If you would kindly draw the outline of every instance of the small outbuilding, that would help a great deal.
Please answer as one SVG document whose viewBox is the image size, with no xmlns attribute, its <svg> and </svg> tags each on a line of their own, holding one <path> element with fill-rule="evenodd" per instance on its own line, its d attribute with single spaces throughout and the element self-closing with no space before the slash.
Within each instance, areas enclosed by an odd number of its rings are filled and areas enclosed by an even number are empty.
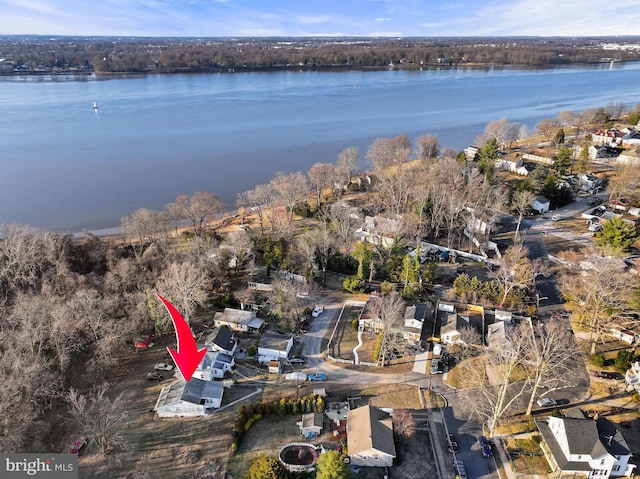
<svg viewBox="0 0 640 479">
<path fill-rule="evenodd" d="M 299 425 L 301 434 L 306 438 L 311 438 L 318 437 L 322 433 L 323 425 L 323 415 L 318 413 L 310 413 L 302 415 L 302 420 L 297 424 Z"/>
<path fill-rule="evenodd" d="M 544 213 L 549 211 L 550 205 L 550 200 L 543 196 L 538 196 L 531 202 L 531 208 L 539 213 Z"/>
</svg>

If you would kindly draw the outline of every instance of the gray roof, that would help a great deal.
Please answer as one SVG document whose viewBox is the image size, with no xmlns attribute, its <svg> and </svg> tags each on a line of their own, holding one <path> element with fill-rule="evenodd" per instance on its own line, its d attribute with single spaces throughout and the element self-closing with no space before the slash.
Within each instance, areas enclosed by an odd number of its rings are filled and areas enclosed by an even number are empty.
<svg viewBox="0 0 640 479">
<path fill-rule="evenodd" d="M 202 399 L 212 399 L 221 398 L 223 394 L 223 387 L 220 382 L 212 381 L 205 381 L 195 378 L 191 378 L 185 385 L 181 400 L 195 404 L 200 404 Z"/>
<path fill-rule="evenodd" d="M 258 344 L 260 348 L 270 349 L 276 351 L 280 350 L 285 351 L 287 348 L 287 344 L 292 338 L 292 336 L 281 334 L 270 333 L 266 333 L 262 335 Z"/>
<path fill-rule="evenodd" d="M 584 455 L 594 459 L 609 454 L 613 456 L 620 456 L 631 455 L 630 450 L 624 438 L 618 428 L 607 419 L 601 417 L 596 420 L 585 418 L 580 410 L 568 410 L 565 418 L 559 418 L 564 424 L 570 453 L 576 455 Z M 566 471 L 577 471 L 592 470 L 587 462 L 568 461 L 547 422 L 543 421 L 535 421 L 559 467 Z"/>
<path fill-rule="evenodd" d="M 348 411 L 347 416 L 347 434 L 348 448 L 349 452 L 355 454 L 361 451 L 368 451 L 372 448 L 395 457 L 396 455 L 393 433 L 393 427 L 391 419 L 387 413 L 375 407 L 367 405 Z"/>
</svg>

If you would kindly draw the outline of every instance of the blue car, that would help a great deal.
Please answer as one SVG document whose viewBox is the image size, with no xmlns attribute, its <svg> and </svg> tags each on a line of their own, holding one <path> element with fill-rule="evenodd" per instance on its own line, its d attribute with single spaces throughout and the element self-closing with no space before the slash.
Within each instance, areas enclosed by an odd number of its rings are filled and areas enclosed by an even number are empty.
<svg viewBox="0 0 640 479">
<path fill-rule="evenodd" d="M 491 446 L 485 436 L 479 436 L 478 438 L 478 442 L 481 448 L 482 454 L 485 458 L 487 458 L 493 456 L 493 452 L 492 451 Z"/>
<path fill-rule="evenodd" d="M 327 379 L 327 375 L 324 373 L 312 373 L 308 375 L 308 380 L 311 381 L 324 381 Z"/>
</svg>

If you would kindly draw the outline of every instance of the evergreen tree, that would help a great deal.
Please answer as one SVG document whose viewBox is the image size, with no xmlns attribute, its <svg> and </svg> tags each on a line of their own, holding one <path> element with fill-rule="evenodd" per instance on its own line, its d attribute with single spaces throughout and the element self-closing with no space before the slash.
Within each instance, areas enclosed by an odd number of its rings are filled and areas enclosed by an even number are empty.
<svg viewBox="0 0 640 479">
<path fill-rule="evenodd" d="M 566 146 L 562 146 L 557 153 L 554 167 L 559 175 L 564 175 L 567 173 L 571 166 L 573 152 L 572 149 Z"/>
<path fill-rule="evenodd" d="M 498 157 L 499 147 L 498 142 L 496 138 L 490 138 L 485 144 L 478 153 L 478 167 L 481 173 L 487 178 L 492 177 L 495 167 L 495 161 Z"/>
<path fill-rule="evenodd" d="M 602 230 L 596 241 L 596 244 L 601 247 L 609 247 L 619 253 L 627 251 L 636 239 L 636 231 L 633 225 L 629 224 L 623 218 L 615 217 L 602 224 Z"/>
</svg>

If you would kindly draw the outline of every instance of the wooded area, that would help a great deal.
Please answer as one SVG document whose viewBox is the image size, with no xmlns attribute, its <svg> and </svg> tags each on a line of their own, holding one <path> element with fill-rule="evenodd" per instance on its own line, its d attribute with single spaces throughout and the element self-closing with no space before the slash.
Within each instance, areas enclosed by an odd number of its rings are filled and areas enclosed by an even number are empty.
<svg viewBox="0 0 640 479">
<path fill-rule="evenodd" d="M 0 63 L 0 73 L 50 73 L 54 72 L 103 73 L 235 72 L 253 70 L 300 68 L 336 68 L 345 69 L 394 67 L 399 68 L 418 68 L 434 66 L 481 66 L 510 65 L 543 67 L 577 63 L 622 62 L 640 60 L 640 49 L 632 47 L 640 42 L 638 37 L 540 38 L 522 37 L 478 38 L 264 38 L 260 39 L 198 38 L 145 38 L 11 36 L 0 38 L 0 57 L 6 60 Z M 623 48 L 610 47 L 615 43 Z"/>
</svg>

